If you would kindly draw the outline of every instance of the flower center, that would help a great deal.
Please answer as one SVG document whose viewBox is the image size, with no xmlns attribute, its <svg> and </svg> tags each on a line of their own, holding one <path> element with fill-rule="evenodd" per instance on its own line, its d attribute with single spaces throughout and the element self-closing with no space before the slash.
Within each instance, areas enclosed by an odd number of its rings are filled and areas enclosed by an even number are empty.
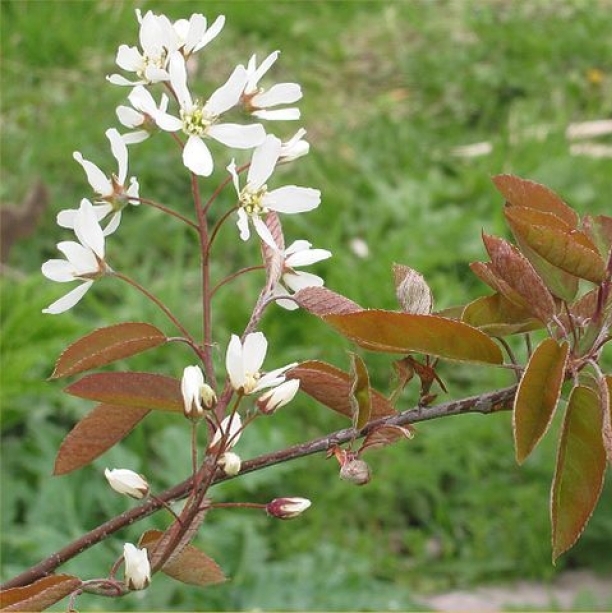
<svg viewBox="0 0 612 613">
<path fill-rule="evenodd" d="M 268 212 L 268 210 L 263 204 L 263 199 L 267 192 L 267 186 L 263 185 L 259 189 L 254 190 L 246 186 L 240 194 L 239 199 L 241 206 L 249 216 L 260 216 Z"/>
<path fill-rule="evenodd" d="M 205 136 L 210 126 L 214 124 L 217 118 L 205 111 L 201 104 L 196 103 L 191 110 L 181 110 L 180 115 L 183 125 L 183 131 L 190 136 Z"/>
<path fill-rule="evenodd" d="M 243 393 L 246 395 L 250 394 L 255 388 L 262 374 L 256 371 L 255 373 L 245 373 L 245 380 L 243 388 Z"/>
<path fill-rule="evenodd" d="M 140 68 L 136 73 L 139 78 L 147 80 L 146 73 L 147 69 L 151 66 L 155 68 L 164 69 L 165 65 L 166 58 L 166 54 L 164 53 L 159 56 L 151 56 L 143 55 Z"/>
</svg>

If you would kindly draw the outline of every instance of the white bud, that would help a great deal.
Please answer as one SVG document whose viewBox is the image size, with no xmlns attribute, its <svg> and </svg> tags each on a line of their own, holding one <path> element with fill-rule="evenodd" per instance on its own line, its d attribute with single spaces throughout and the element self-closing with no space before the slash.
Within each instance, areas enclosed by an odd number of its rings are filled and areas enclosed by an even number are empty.
<svg viewBox="0 0 612 613">
<path fill-rule="evenodd" d="M 269 390 L 259 397 L 256 403 L 260 412 L 266 414 L 272 414 L 278 409 L 287 404 L 294 398 L 299 388 L 300 383 L 298 379 L 290 379 Z"/>
<path fill-rule="evenodd" d="M 236 453 L 229 451 L 225 451 L 219 458 L 217 464 L 222 468 L 226 475 L 231 476 L 236 476 L 240 472 L 241 466 L 241 458 Z"/>
<path fill-rule="evenodd" d="M 124 543 L 125 582 L 129 589 L 134 590 L 141 590 L 145 588 L 150 584 L 151 578 L 151 570 L 146 548 L 140 549 L 130 543 Z"/>
<path fill-rule="evenodd" d="M 141 499 L 147 496 L 149 489 L 149 484 L 142 476 L 128 469 L 116 469 L 110 470 L 106 468 L 104 473 L 107 480 L 112 489 L 121 494 L 124 494 L 136 499 Z"/>
<path fill-rule="evenodd" d="M 242 423 L 240 415 L 237 412 L 224 418 L 221 423 L 219 428 L 215 432 L 208 448 L 210 450 L 215 450 L 223 438 L 225 440 L 225 450 L 231 449 L 238 441 L 241 435 Z"/>
<path fill-rule="evenodd" d="M 217 398 L 213 389 L 205 382 L 203 373 L 198 365 L 185 367 L 181 382 L 181 391 L 183 398 L 184 408 L 184 412 L 187 417 L 200 418 L 204 413 L 204 409 L 210 409 L 217 403 Z"/>
</svg>

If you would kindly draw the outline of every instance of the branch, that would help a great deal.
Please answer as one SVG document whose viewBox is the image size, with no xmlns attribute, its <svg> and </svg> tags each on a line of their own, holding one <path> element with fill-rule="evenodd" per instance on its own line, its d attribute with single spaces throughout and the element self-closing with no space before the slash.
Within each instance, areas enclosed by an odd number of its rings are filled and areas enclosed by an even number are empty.
<svg viewBox="0 0 612 613">
<path fill-rule="evenodd" d="M 357 433 L 352 427 L 303 443 L 257 457 L 243 463 L 240 475 L 260 470 L 267 467 L 328 450 L 334 446 L 364 437 L 373 430 L 383 425 L 404 425 L 467 413 L 489 414 L 510 409 L 518 386 L 513 386 L 499 390 L 427 407 L 418 407 L 409 409 L 397 414 L 372 421 Z M 3 584 L 1 589 L 25 586 L 50 574 L 64 563 L 123 528 L 149 516 L 173 502 L 183 499 L 190 494 L 192 486 L 192 477 L 140 505 L 115 517 L 80 537 L 44 560 Z M 226 476 L 220 469 L 212 480 L 212 485 L 235 478 Z"/>
</svg>

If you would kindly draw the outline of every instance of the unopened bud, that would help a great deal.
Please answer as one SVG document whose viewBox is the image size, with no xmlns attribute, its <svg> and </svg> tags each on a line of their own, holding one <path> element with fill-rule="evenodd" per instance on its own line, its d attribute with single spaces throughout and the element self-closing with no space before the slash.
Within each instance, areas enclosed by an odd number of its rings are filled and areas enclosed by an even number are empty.
<svg viewBox="0 0 612 613">
<path fill-rule="evenodd" d="M 307 499 L 298 497 L 289 497 L 285 498 L 278 498 L 273 500 L 265 507 L 268 514 L 274 517 L 285 520 L 294 518 L 301 514 L 311 506 L 311 501 Z"/>
<path fill-rule="evenodd" d="M 340 472 L 340 478 L 356 485 L 365 485 L 371 480 L 371 472 L 367 463 L 360 459 L 353 459 L 341 465 Z"/>
<path fill-rule="evenodd" d="M 237 475 L 240 471 L 241 467 L 241 458 L 236 453 L 229 451 L 222 453 L 218 460 L 217 464 L 222 468 L 226 475 L 233 476 Z"/>
<path fill-rule="evenodd" d="M 216 404 L 217 400 L 216 394 L 209 384 L 205 383 L 203 373 L 198 365 L 185 367 L 181 383 L 181 392 L 183 397 L 184 409 L 184 414 L 191 419 L 197 419 L 201 418 L 205 410 L 213 408 Z"/>
<path fill-rule="evenodd" d="M 300 382 L 298 379 L 290 379 L 269 390 L 259 397 L 256 403 L 259 411 L 264 414 L 268 415 L 273 413 L 278 409 L 289 403 L 295 396 L 299 388 Z"/>
<path fill-rule="evenodd" d="M 124 494 L 136 499 L 141 499 L 147 496 L 149 489 L 149 485 L 143 477 L 133 471 L 126 469 L 117 469 L 109 470 L 107 467 L 104 474 L 112 489 L 121 494 Z"/>
<path fill-rule="evenodd" d="M 151 570 L 146 548 L 140 549 L 130 543 L 124 543 L 124 550 L 125 576 L 125 582 L 129 589 L 134 590 L 141 590 L 145 588 L 150 584 L 151 578 Z"/>
</svg>

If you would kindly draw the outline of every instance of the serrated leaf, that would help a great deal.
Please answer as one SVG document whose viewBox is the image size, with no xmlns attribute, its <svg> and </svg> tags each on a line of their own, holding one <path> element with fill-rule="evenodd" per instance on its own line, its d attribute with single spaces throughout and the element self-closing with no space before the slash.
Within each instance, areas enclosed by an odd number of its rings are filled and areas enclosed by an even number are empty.
<svg viewBox="0 0 612 613">
<path fill-rule="evenodd" d="M 371 390 L 369 380 L 369 375 L 365 363 L 361 357 L 354 353 L 350 353 L 351 363 L 350 375 L 351 379 L 351 383 L 349 399 L 353 412 L 353 427 L 359 431 L 369 422 L 371 414 L 372 408 Z"/>
<path fill-rule="evenodd" d="M 597 283 L 601 282 L 605 276 L 605 264 L 596 247 L 591 240 L 584 232 L 570 227 L 553 214 L 541 212 L 523 207 L 510 207 L 503 212 L 517 240 L 521 239 L 537 254 L 556 267 L 572 275 Z M 543 279 L 548 285 L 548 278 Z"/>
<path fill-rule="evenodd" d="M 73 575 L 62 574 L 46 576 L 26 586 L 13 588 L 0 591 L 0 606 L 3 611 L 21 611 L 28 612 L 43 611 L 69 595 L 81 586 L 82 581 Z"/>
<path fill-rule="evenodd" d="M 503 296 L 505 299 L 521 309 L 527 309 L 527 304 L 524 298 L 503 279 L 497 275 L 490 262 L 471 262 L 470 268 L 474 274 L 490 287 Z"/>
<path fill-rule="evenodd" d="M 588 387 L 576 386 L 572 391 L 569 399 L 558 449 L 556 468 L 551 491 L 551 512 L 553 561 L 574 545 L 582 533 L 594 510 L 601 493 L 606 465 L 606 455 L 602 440 L 602 409 L 599 396 Z"/>
<path fill-rule="evenodd" d="M 190 585 L 203 586 L 221 583 L 228 580 L 219 566 L 214 560 L 192 545 L 188 544 L 183 547 L 178 555 L 163 565 L 161 572 L 177 580 Z M 149 530 L 143 534 L 139 542 L 139 547 L 145 547 L 150 551 L 154 550 L 165 533 L 158 530 Z"/>
<path fill-rule="evenodd" d="M 433 308 L 433 298 L 431 290 L 421 274 L 409 267 L 403 265 L 393 264 L 393 271 L 395 283 L 396 296 L 401 307 L 404 312 L 418 314 L 430 314 Z"/>
<path fill-rule="evenodd" d="M 360 455 L 366 451 L 380 448 L 388 446 L 400 440 L 413 438 L 414 427 L 407 425 L 403 426 L 391 425 L 385 425 L 374 429 L 366 436 L 359 450 Z"/>
<path fill-rule="evenodd" d="M 571 227 L 576 229 L 578 222 L 578 214 L 570 207 L 554 192 L 544 185 L 509 174 L 501 174 L 492 178 L 493 182 L 498 190 L 504 197 L 508 205 L 526 207 L 554 214 Z"/>
<path fill-rule="evenodd" d="M 64 389 L 65 392 L 78 397 L 110 404 L 134 408 L 142 408 L 175 412 L 183 412 L 183 402 L 180 387 L 180 381 L 174 378 L 158 374 L 135 372 L 112 372 L 108 373 L 96 373 L 88 375 Z"/>
<path fill-rule="evenodd" d="M 501 350 L 487 335 L 475 328 L 461 322 L 432 315 L 418 315 L 380 310 L 367 310 L 349 314 L 324 316 L 323 319 L 342 334 L 362 347 L 373 351 L 406 354 L 416 352 L 453 360 L 494 364 L 502 364 L 503 358 Z"/>
<path fill-rule="evenodd" d="M 128 435 L 135 426 L 149 413 L 148 409 L 133 407 L 128 409 L 124 406 L 118 406 L 106 404 L 100 404 L 76 424 L 64 439 L 58 452 L 55 462 L 53 475 L 63 475 L 88 464 Z"/>
<path fill-rule="evenodd" d="M 491 260 L 491 267 L 496 276 L 506 282 L 521 297 L 524 307 L 546 324 L 556 314 L 556 306 L 551 294 L 540 277 L 526 257 L 514 246 L 504 239 L 489 235 L 483 234 L 483 241 Z"/>
<path fill-rule="evenodd" d="M 490 336 L 501 337 L 513 334 L 535 330 L 544 327 L 542 321 L 533 317 L 529 311 L 506 299 L 503 295 L 497 293 L 492 295 L 479 298 L 466 305 L 461 318 L 463 322 L 479 329 Z"/>
<path fill-rule="evenodd" d="M 121 359 L 127 358 L 162 344 L 166 342 L 166 336 L 156 327 L 146 323 L 128 322 L 99 329 L 85 336 L 68 346 L 57 361 L 51 379 L 72 375 L 108 364 Z"/>
<path fill-rule="evenodd" d="M 516 460 L 521 465 L 542 438 L 549 426 L 560 396 L 569 349 L 569 345 L 565 342 L 559 344 L 555 339 L 547 338 L 535 349 L 528 362 L 518 387 L 514 402 L 513 413 L 513 426 Z"/>
<path fill-rule="evenodd" d="M 355 312 L 363 310 L 359 305 L 342 295 L 336 293 L 324 287 L 317 287 L 313 286 L 302 289 L 295 293 L 293 297 L 294 301 L 301 307 L 312 314 L 319 316 L 330 314 L 339 314 Z"/>
<path fill-rule="evenodd" d="M 350 401 L 351 378 L 349 374 L 327 363 L 313 360 L 304 362 L 287 372 L 287 378 L 300 379 L 300 391 L 304 392 L 325 406 L 349 418 L 353 417 L 353 411 Z M 371 389 L 370 393 L 372 401 L 371 419 L 397 414 L 395 410 L 389 401 L 378 391 Z"/>
</svg>

